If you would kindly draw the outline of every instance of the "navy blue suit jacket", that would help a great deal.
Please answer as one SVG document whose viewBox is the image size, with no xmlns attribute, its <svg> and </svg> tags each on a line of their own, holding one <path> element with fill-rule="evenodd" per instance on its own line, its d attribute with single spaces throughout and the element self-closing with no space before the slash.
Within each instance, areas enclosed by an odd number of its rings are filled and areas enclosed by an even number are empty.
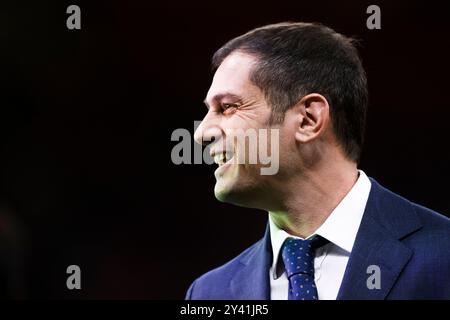
<svg viewBox="0 0 450 320">
<path fill-rule="evenodd" d="M 439 214 L 409 201 L 382 187 L 375 180 L 371 179 L 372 186 L 366 207 L 346 269 L 337 299 L 450 299 L 450 220 Z M 224 299 L 237 300 L 248 299 L 253 300 L 270 299 L 270 287 L 269 270 L 272 263 L 272 254 L 269 229 L 268 226 L 263 238 L 226 264 L 203 275 L 193 282 L 186 295 L 186 299 Z M 367 280 L 371 274 L 366 273 L 369 265 L 380 266 L 380 289 L 368 289 Z"/>
</svg>

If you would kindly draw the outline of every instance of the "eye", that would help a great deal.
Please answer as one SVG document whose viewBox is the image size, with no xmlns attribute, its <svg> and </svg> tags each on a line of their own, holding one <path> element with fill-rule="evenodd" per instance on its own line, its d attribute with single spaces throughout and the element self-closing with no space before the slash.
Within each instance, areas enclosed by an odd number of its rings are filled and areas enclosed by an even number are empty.
<svg viewBox="0 0 450 320">
<path fill-rule="evenodd" d="M 222 103 L 222 109 L 224 113 L 229 113 L 235 111 L 238 107 L 238 105 L 234 103 Z"/>
</svg>

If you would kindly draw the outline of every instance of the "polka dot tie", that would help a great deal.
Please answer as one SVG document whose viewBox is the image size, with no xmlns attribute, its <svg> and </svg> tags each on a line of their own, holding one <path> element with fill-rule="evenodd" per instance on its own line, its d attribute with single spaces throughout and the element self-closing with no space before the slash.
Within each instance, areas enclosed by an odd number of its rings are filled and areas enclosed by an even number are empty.
<svg viewBox="0 0 450 320">
<path fill-rule="evenodd" d="M 282 247 L 282 256 L 289 283 L 289 291 L 288 300 L 318 300 L 318 295 L 316 286 L 314 280 L 314 266 L 315 250 L 320 247 L 326 244 L 327 240 L 319 236 L 315 236 L 314 238 L 306 240 L 287 238 Z"/>
</svg>

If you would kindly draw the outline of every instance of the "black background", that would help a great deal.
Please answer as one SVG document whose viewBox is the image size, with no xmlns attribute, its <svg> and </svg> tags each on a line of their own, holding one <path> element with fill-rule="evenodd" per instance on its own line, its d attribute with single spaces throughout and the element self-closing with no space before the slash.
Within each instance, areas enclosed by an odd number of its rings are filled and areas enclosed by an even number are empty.
<svg viewBox="0 0 450 320">
<path fill-rule="evenodd" d="M 443 2 L 423 1 L 222 1 L 218 2 L 82 1 L 19 1 L 0 4 L 0 170 L 1 175 L 0 204 L 0 294 L 15 298 L 91 298 L 182 299 L 193 278 L 225 262 L 262 237 L 267 217 L 266 213 L 220 203 L 213 197 L 214 165 L 174 165 L 169 157 L 172 148 L 171 133 L 177 128 L 186 128 L 193 132 L 193 121 L 202 119 L 206 112 L 203 101 L 211 80 L 210 57 L 224 42 L 257 26 L 282 21 L 317 21 L 362 40 L 361 53 L 369 81 L 370 105 L 365 146 L 360 168 L 392 191 L 449 216 L 448 186 L 450 156 L 448 151 L 449 85 L 449 12 Z M 66 287 L 66 267 L 72 264 L 80 265 L 82 272 L 82 290 L 69 291 Z M 366 9 L 371 3 L 381 6 L 382 30 L 368 30 Z M 81 30 L 68 30 L 66 9 L 71 3 L 81 6 Z"/>
</svg>

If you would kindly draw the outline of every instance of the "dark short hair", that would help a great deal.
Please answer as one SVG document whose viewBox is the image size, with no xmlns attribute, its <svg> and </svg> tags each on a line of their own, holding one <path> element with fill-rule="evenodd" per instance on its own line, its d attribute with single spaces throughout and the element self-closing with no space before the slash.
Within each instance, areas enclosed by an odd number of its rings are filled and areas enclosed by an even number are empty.
<svg viewBox="0 0 450 320">
<path fill-rule="evenodd" d="M 250 75 L 250 80 L 262 90 L 272 110 L 271 123 L 281 123 L 284 119 L 285 112 L 292 107 L 304 96 L 310 93 L 317 93 L 322 95 L 327 99 L 330 106 L 330 114 L 335 134 L 345 153 L 351 160 L 358 161 L 360 156 L 363 141 L 368 99 L 366 76 L 353 39 L 346 37 L 323 25 L 315 23 L 293 23 L 289 22 L 269 25 L 252 30 L 245 34 L 231 40 L 214 53 L 212 61 L 213 70 L 217 69 L 226 57 L 236 50 L 255 56 L 257 61 Z"/>
</svg>

